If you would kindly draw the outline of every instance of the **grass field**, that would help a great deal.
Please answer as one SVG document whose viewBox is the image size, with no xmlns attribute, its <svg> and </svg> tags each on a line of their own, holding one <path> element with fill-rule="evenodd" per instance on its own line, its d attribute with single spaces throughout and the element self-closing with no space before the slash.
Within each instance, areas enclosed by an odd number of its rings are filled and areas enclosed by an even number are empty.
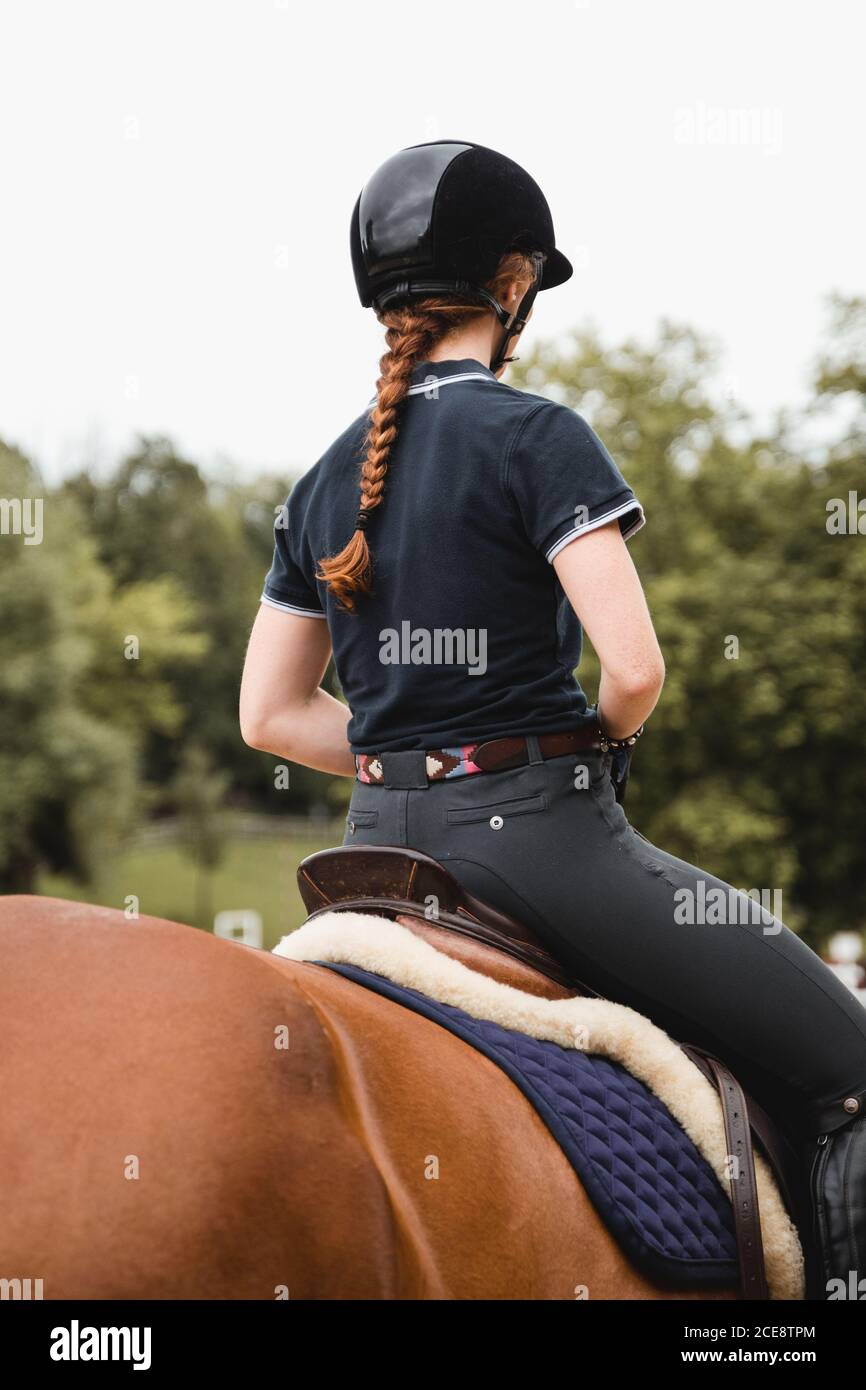
<svg viewBox="0 0 866 1390">
<path fill-rule="evenodd" d="M 255 909 L 263 919 L 265 948 L 276 945 L 280 937 L 300 924 L 306 916 L 296 885 L 296 868 L 302 858 L 339 841 L 274 835 L 268 838 L 237 837 L 231 840 L 222 864 L 210 874 L 208 894 L 198 897 L 202 910 L 197 918 L 197 870 L 179 844 L 164 844 L 128 849 L 106 864 L 94 884 L 80 885 L 62 876 L 43 874 L 37 886 L 41 894 L 92 902 L 122 909 L 129 894 L 139 897 L 139 912 L 211 929 L 215 912 L 225 909 Z"/>
</svg>

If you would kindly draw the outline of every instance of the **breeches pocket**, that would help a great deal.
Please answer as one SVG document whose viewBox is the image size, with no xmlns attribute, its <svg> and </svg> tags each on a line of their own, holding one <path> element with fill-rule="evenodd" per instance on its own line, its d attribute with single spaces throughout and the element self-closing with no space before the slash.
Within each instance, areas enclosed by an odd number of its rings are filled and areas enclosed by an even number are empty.
<svg viewBox="0 0 866 1390">
<path fill-rule="evenodd" d="M 506 798 L 471 806 L 445 808 L 444 818 L 445 824 L 456 825 L 487 822 L 494 829 L 502 828 L 506 821 L 518 816 L 535 813 L 546 810 L 550 800 L 545 792 L 521 797 Z"/>
<path fill-rule="evenodd" d="M 350 808 L 346 820 L 347 828 L 350 834 L 358 830 L 372 828 L 377 825 L 379 818 L 379 809 L 371 809 L 355 810 Z"/>
</svg>

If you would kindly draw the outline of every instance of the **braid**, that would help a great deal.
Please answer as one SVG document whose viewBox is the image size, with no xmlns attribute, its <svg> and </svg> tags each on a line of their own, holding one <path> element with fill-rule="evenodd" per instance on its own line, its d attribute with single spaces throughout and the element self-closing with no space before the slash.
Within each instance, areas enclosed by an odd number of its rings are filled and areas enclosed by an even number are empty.
<svg viewBox="0 0 866 1390">
<path fill-rule="evenodd" d="M 389 350 L 380 360 L 380 376 L 377 382 L 377 401 L 371 413 L 369 429 L 366 438 L 366 455 L 360 471 L 361 510 L 371 510 L 381 504 L 390 453 L 397 436 L 398 421 L 400 408 L 409 391 L 411 375 L 417 361 L 424 359 L 447 326 L 441 322 L 441 316 L 418 309 L 406 308 L 386 317 L 388 328 L 386 335 Z"/>
<path fill-rule="evenodd" d="M 382 504 L 390 455 L 397 437 L 401 408 L 409 393 L 412 371 L 419 361 L 424 361 L 439 341 L 480 313 L 487 312 L 474 305 L 456 303 L 441 299 L 427 299 L 381 314 L 380 320 L 386 328 L 387 351 L 380 360 L 376 402 L 370 414 L 370 422 L 365 439 L 365 455 L 360 471 L 360 506 L 353 535 L 340 554 L 320 560 L 316 577 L 325 582 L 343 609 L 354 610 L 356 594 L 371 592 L 372 562 L 365 532 L 373 512 Z M 528 258 L 513 252 L 503 260 L 491 285 L 495 294 L 500 284 L 526 273 Z"/>
<path fill-rule="evenodd" d="M 383 316 L 382 321 L 387 327 L 386 340 L 389 349 L 380 360 L 380 376 L 377 382 L 377 401 L 370 414 L 370 422 L 365 441 L 365 455 L 360 472 L 360 505 L 354 535 L 338 555 L 320 561 L 316 577 L 324 580 L 341 605 L 348 610 L 354 610 L 356 593 L 370 593 L 372 570 L 371 557 L 365 532 L 371 513 L 382 503 L 390 454 L 397 436 L 400 408 L 408 394 L 412 372 L 418 360 L 423 360 L 451 326 L 446 312 L 433 312 L 426 303 L 393 311 Z"/>
</svg>

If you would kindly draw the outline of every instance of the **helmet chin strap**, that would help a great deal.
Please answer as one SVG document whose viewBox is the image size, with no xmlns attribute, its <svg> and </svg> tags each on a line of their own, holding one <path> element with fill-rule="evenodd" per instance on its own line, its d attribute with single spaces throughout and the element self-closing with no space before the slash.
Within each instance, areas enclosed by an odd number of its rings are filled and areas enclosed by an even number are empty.
<svg viewBox="0 0 866 1390">
<path fill-rule="evenodd" d="M 542 253 L 533 253 L 531 257 L 535 270 L 534 281 L 521 300 L 514 312 L 510 314 L 493 299 L 494 311 L 504 330 L 498 349 L 490 363 L 490 370 L 496 374 L 505 364 L 519 359 L 506 355 L 508 344 L 511 339 L 520 335 L 525 327 L 531 308 L 540 289 L 545 257 Z"/>
<path fill-rule="evenodd" d="M 535 275 L 533 282 L 514 311 L 509 313 L 488 290 L 461 280 L 407 280 L 396 283 L 374 298 L 373 305 L 380 316 L 390 305 L 403 303 L 406 299 L 438 294 L 463 294 L 490 306 L 503 329 L 503 335 L 489 368 L 495 373 L 507 363 L 518 359 L 506 356 L 508 342 L 523 331 L 536 296 L 540 289 L 546 256 L 540 252 L 532 252 L 529 257 L 534 267 Z"/>
</svg>

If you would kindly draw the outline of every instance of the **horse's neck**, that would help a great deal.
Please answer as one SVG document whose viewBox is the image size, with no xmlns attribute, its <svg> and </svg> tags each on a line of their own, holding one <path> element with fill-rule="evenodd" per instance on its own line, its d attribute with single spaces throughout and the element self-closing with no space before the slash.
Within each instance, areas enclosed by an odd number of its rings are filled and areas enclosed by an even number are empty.
<svg viewBox="0 0 866 1390">
<path fill-rule="evenodd" d="M 492 947 L 445 928 L 409 915 L 399 915 L 396 920 L 441 952 L 483 975 L 537 996 L 552 999 L 567 998 L 576 992 L 559 985 L 534 968 Z"/>
</svg>

